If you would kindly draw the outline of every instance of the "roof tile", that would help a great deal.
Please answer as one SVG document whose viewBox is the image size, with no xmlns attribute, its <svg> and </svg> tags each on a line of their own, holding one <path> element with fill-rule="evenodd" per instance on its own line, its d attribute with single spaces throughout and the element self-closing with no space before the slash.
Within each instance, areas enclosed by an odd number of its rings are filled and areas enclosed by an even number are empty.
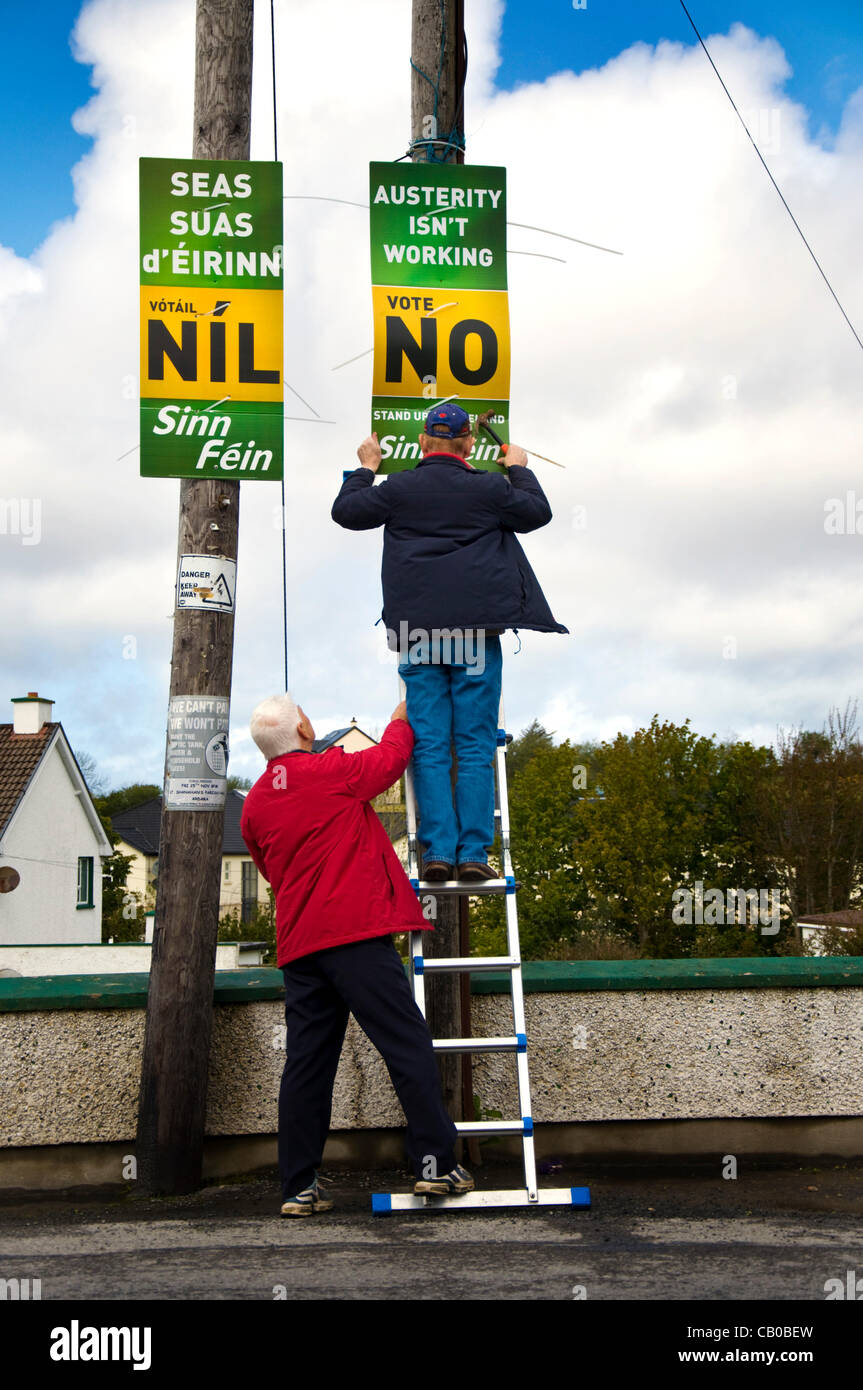
<svg viewBox="0 0 863 1390">
<path fill-rule="evenodd" d="M 37 734 L 15 734 L 13 724 L 0 724 L 0 835 L 4 832 L 42 757 L 56 730 L 60 727 L 58 722 L 46 722 Z"/>
</svg>

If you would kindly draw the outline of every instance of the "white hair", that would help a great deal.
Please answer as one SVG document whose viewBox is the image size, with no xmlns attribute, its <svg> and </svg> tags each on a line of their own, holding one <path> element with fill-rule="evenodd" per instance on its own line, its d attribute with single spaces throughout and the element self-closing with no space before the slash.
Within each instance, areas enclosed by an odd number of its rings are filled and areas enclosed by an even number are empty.
<svg viewBox="0 0 863 1390">
<path fill-rule="evenodd" d="M 251 715 L 250 734 L 267 761 L 301 747 L 298 726 L 301 717 L 298 707 L 289 693 L 269 697 L 258 704 Z"/>
</svg>

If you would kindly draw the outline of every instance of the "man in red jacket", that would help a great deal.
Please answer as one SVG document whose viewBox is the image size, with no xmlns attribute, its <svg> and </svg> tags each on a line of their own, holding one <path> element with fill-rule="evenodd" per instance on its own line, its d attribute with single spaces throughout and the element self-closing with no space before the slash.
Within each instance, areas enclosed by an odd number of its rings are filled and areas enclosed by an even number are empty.
<svg viewBox="0 0 863 1390">
<path fill-rule="evenodd" d="M 338 747 L 314 754 L 314 730 L 301 708 L 287 695 L 262 701 L 249 721 L 252 737 L 267 760 L 267 768 L 246 796 L 240 830 L 255 864 L 274 889 L 277 920 L 277 962 L 283 971 L 286 992 L 287 1054 L 279 1098 L 279 1163 L 283 1197 L 282 1216 L 307 1215 L 333 1207 L 318 1192 L 317 1173 L 329 1128 L 334 1080 L 350 1012 L 382 1055 L 407 1119 L 406 1149 L 417 1177 L 415 1192 L 455 1195 L 474 1189 L 473 1179 L 455 1160 L 456 1129 L 443 1103 L 431 1035 L 408 985 L 391 933 L 430 928 L 384 828 L 368 802 L 402 777 L 415 742 L 403 702 L 396 708 L 378 746 L 351 754 Z"/>
</svg>

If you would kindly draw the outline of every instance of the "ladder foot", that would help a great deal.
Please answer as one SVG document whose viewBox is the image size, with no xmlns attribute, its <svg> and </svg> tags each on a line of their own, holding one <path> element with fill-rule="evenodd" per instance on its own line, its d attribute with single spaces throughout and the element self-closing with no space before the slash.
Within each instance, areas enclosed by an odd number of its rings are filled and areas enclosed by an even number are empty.
<svg viewBox="0 0 863 1390">
<path fill-rule="evenodd" d="M 405 1193 L 372 1194 L 372 1210 L 374 1214 L 389 1214 L 394 1211 L 417 1210 L 433 1211 L 450 1210 L 541 1207 L 554 1206 L 577 1208 L 587 1208 L 591 1205 L 589 1188 L 560 1188 L 556 1189 L 540 1189 L 533 1195 L 527 1189 L 475 1190 L 458 1196 L 417 1195 Z"/>
</svg>

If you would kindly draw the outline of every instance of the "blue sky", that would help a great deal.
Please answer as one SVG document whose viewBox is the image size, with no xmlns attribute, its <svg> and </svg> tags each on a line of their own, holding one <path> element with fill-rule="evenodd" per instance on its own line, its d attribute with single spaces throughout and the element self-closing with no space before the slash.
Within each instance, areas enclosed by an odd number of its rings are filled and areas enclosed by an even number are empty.
<svg viewBox="0 0 863 1390">
<path fill-rule="evenodd" d="M 4 8 L 3 23 L 4 38 L 0 67 L 5 103 L 2 161 L 4 196 L 0 213 L 0 243 L 26 256 L 45 238 L 53 222 L 74 212 L 71 168 L 90 146 L 90 141 L 76 134 L 70 122 L 73 112 L 87 102 L 92 94 L 89 68 L 73 60 L 69 35 L 82 6 L 79 0 L 49 0 L 46 4 Z"/>
<path fill-rule="evenodd" d="M 6 106 L 1 160 L 5 195 L 0 212 L 0 243 L 27 256 L 43 241 L 54 221 L 74 213 L 71 168 L 91 144 L 72 129 L 71 115 L 91 97 L 90 70 L 73 59 L 69 37 L 81 5 L 80 0 L 50 0 L 45 4 L 5 9 L 1 70 Z M 727 31 L 736 20 L 779 40 L 794 71 L 786 90 L 810 112 L 810 132 L 826 144 L 835 130 L 844 101 L 863 81 L 863 5 L 855 0 L 713 0 L 692 0 L 688 7 L 703 35 Z M 508 90 L 566 68 L 576 71 L 600 66 L 637 41 L 653 44 L 664 38 L 689 44 L 696 41 L 678 0 L 588 0 L 584 9 L 575 9 L 571 0 L 508 0 L 503 23 L 503 59 L 497 85 Z M 705 81 L 714 80 L 705 62 Z"/>
<path fill-rule="evenodd" d="M 863 81 L 863 8 L 858 0 L 718 0 L 687 0 L 687 8 L 705 40 L 711 33 L 727 33 L 732 24 L 740 21 L 763 36 L 772 35 L 781 43 L 794 73 L 786 88 L 791 98 L 810 109 L 813 134 L 824 126 L 834 131 L 844 101 Z M 570 0 L 545 0 L 538 5 L 519 0 L 507 5 L 503 27 L 503 62 L 497 84 L 510 89 L 520 82 L 543 79 L 556 70 L 598 67 L 639 40 L 651 44 L 667 39 L 690 44 L 697 40 L 678 0 L 588 0 L 585 9 L 574 9 Z"/>
</svg>

